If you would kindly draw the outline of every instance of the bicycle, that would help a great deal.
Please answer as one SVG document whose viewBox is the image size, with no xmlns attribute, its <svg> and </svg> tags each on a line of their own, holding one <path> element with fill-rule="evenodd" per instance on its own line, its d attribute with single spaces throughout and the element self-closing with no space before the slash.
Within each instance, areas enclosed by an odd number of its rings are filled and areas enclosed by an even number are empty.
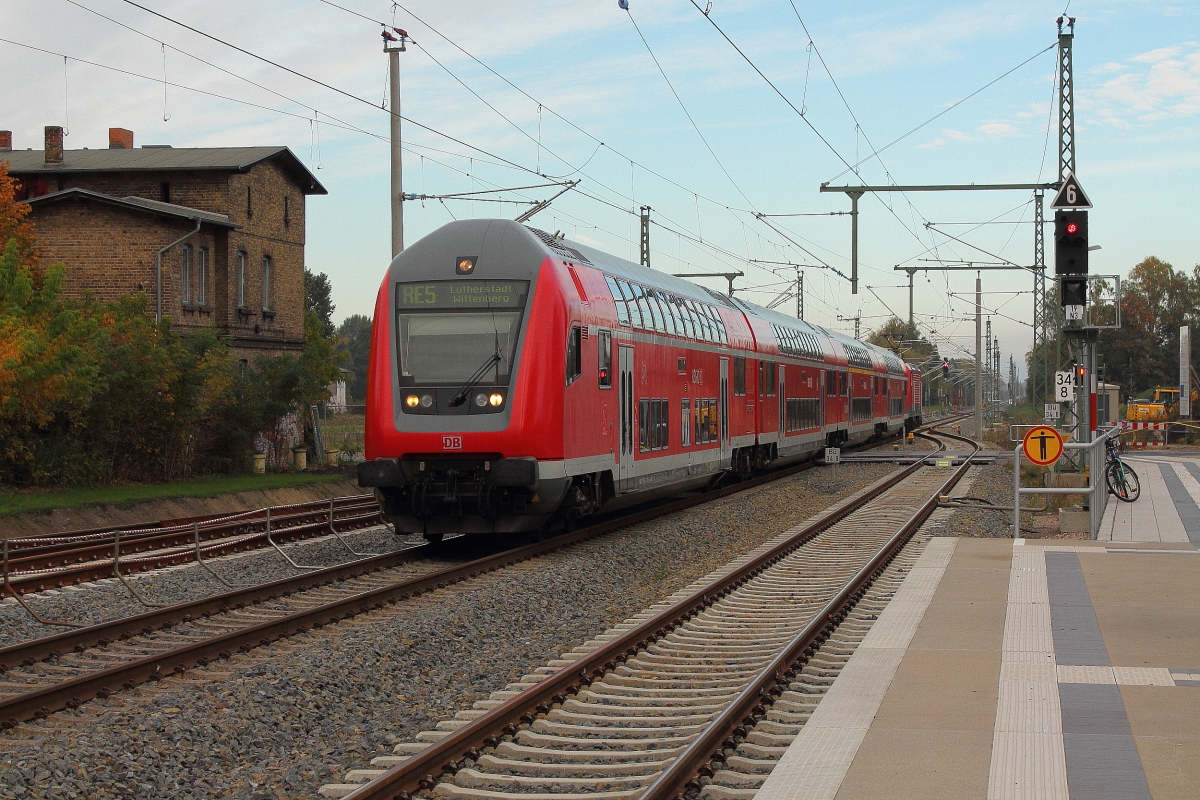
<svg viewBox="0 0 1200 800">
<path fill-rule="evenodd" d="M 1121 459 L 1117 437 L 1109 437 L 1106 443 L 1106 456 L 1105 481 L 1109 491 L 1122 501 L 1132 503 L 1140 497 L 1140 483 L 1136 472 Z"/>
</svg>

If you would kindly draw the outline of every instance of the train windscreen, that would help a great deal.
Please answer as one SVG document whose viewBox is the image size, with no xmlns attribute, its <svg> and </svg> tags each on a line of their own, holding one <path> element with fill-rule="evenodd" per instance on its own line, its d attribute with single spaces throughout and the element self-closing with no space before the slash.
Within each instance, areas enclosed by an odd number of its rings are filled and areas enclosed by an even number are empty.
<svg viewBox="0 0 1200 800">
<path fill-rule="evenodd" d="M 473 379 L 488 385 L 508 385 L 528 289 L 528 281 L 500 281 L 458 280 L 398 284 L 396 288 L 398 364 L 401 386 L 456 386 Z"/>
</svg>

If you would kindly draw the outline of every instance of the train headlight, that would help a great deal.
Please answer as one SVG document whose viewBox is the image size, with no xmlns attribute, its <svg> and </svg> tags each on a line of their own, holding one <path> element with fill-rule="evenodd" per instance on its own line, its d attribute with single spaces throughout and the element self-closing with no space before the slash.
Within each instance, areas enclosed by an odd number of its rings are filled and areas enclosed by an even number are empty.
<svg viewBox="0 0 1200 800">
<path fill-rule="evenodd" d="M 486 394 L 482 393 L 479 393 L 475 396 L 474 401 L 477 406 L 482 408 L 486 406 L 488 402 L 488 398 Z"/>
<path fill-rule="evenodd" d="M 408 395 L 405 399 L 405 403 L 408 407 L 413 408 L 417 407 L 420 402 L 420 398 L 416 395 Z"/>
<path fill-rule="evenodd" d="M 426 394 L 421 397 L 420 402 L 423 407 L 428 408 L 432 406 L 433 402 L 433 396 Z"/>
<path fill-rule="evenodd" d="M 498 407 L 503 404 L 504 398 L 502 394 L 498 393 L 492 393 L 488 399 L 488 402 L 494 407 Z"/>
</svg>

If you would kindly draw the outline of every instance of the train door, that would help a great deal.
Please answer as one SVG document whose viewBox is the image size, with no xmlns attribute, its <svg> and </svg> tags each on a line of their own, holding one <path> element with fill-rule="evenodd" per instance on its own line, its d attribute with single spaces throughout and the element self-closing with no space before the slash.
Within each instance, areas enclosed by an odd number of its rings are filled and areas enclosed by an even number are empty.
<svg viewBox="0 0 1200 800">
<path fill-rule="evenodd" d="M 720 446 L 722 467 L 728 467 L 731 462 L 731 445 L 729 419 L 729 359 L 722 357 L 720 361 L 720 407 L 719 411 L 720 417 Z"/>
<path fill-rule="evenodd" d="M 620 437 L 618 459 L 618 492 L 632 488 L 634 460 L 634 433 L 635 422 L 633 418 L 634 411 L 633 348 L 628 346 L 618 346 L 618 360 Z"/>
<path fill-rule="evenodd" d="M 786 434 L 786 402 L 785 373 L 785 365 L 780 364 L 777 368 L 778 370 L 777 392 L 778 410 L 778 425 L 777 434 L 779 443 L 777 447 L 781 448 Z"/>
</svg>

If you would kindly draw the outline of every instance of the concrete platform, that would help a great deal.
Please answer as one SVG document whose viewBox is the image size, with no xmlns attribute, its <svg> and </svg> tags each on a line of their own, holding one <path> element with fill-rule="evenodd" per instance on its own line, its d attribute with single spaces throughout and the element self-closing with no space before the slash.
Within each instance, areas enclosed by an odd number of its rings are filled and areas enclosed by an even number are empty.
<svg viewBox="0 0 1200 800">
<path fill-rule="evenodd" d="M 755 800 L 942 800 L 1069 800 L 1193 800 L 1200 797 L 1200 551 L 1187 538 L 1194 529 L 1186 509 L 1176 511 L 1177 528 L 1161 504 L 1147 503 L 1147 480 L 1143 477 L 1143 499 L 1130 506 L 1130 535 L 1176 536 L 1175 541 L 1095 542 L 935 538 L 757 795 Z M 1159 514 L 1169 523 L 1154 531 L 1139 514 Z M 1168 477 L 1156 491 L 1174 497 Z M 1188 490 L 1174 460 L 1166 464 Z M 1152 474 L 1151 464 L 1137 463 L 1136 470 Z"/>
<path fill-rule="evenodd" d="M 1200 546 L 1200 457 L 1193 453 L 1177 455 L 1162 453 L 1130 454 L 1122 457 L 1138 473 L 1142 496 L 1134 503 L 1124 503 L 1111 498 L 1098 537 L 1102 541 L 1142 541 L 1187 542 Z"/>
</svg>

